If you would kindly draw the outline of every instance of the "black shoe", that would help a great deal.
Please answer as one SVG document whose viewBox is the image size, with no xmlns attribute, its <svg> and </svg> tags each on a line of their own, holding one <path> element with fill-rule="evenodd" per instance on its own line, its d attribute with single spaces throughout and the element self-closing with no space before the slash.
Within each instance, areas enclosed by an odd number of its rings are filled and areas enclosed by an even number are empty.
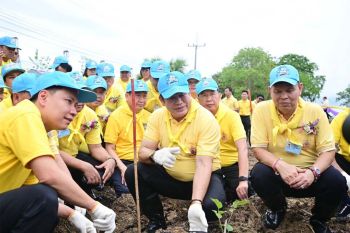
<svg viewBox="0 0 350 233">
<path fill-rule="evenodd" d="M 347 221 L 350 217 L 350 199 L 348 196 L 347 199 L 344 201 L 342 203 L 336 214 L 336 220 L 339 221 Z"/>
<path fill-rule="evenodd" d="M 155 233 L 156 231 L 157 230 L 161 228 L 164 229 L 166 229 L 166 223 L 164 217 L 159 215 L 156 215 L 150 219 L 147 228 L 147 232 L 150 233 Z"/>
<path fill-rule="evenodd" d="M 312 227 L 314 232 L 317 233 L 332 233 L 332 232 L 325 222 L 320 221 L 316 219 L 310 219 L 310 224 Z"/>
<path fill-rule="evenodd" d="M 286 211 L 286 209 L 279 210 L 275 211 L 268 209 L 265 213 L 263 217 L 263 223 L 265 227 L 271 229 L 275 230 L 280 224 L 284 218 Z"/>
</svg>

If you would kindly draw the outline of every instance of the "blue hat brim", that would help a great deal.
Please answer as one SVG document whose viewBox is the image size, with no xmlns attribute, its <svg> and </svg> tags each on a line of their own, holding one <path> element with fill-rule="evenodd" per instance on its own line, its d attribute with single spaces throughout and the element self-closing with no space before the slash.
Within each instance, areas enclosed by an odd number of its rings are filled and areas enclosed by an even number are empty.
<svg viewBox="0 0 350 233">
<path fill-rule="evenodd" d="M 205 87 L 207 88 L 203 88 L 197 91 L 196 89 L 196 91 L 198 95 L 204 91 L 208 90 L 217 91 L 218 91 L 218 88 L 214 87 Z"/>
<path fill-rule="evenodd" d="M 188 85 L 184 86 L 175 86 L 171 87 L 162 93 L 161 94 L 164 99 L 167 99 L 174 95 L 178 93 L 189 93 L 189 89 Z"/>
<path fill-rule="evenodd" d="M 270 84 L 270 88 L 271 87 L 277 83 L 281 82 L 285 82 L 290 84 L 294 86 L 295 85 L 299 82 L 298 81 L 294 79 L 286 78 L 278 78 L 280 79 L 276 79 L 273 83 Z"/>
<path fill-rule="evenodd" d="M 158 79 L 167 74 L 166 72 L 152 72 L 151 70 L 151 76 L 156 79 Z"/>
<path fill-rule="evenodd" d="M 78 90 L 77 98 L 79 103 L 86 103 L 93 102 L 97 100 L 97 96 L 94 92 L 84 89 L 75 89 Z"/>
<path fill-rule="evenodd" d="M 98 76 L 103 77 L 115 77 L 115 74 L 114 73 L 110 73 L 106 72 L 107 73 L 98 73 Z"/>
<path fill-rule="evenodd" d="M 87 86 L 89 89 L 94 90 L 98 88 L 102 88 L 106 90 L 108 89 L 104 86 L 102 85 L 90 85 L 92 86 Z"/>
</svg>

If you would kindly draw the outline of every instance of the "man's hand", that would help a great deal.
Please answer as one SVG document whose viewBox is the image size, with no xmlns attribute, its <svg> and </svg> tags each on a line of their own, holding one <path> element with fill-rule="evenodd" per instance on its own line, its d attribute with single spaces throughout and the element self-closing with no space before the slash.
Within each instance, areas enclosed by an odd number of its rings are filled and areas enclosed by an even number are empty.
<svg viewBox="0 0 350 233">
<path fill-rule="evenodd" d="M 297 177 L 290 183 L 290 187 L 296 189 L 303 189 L 307 188 L 313 183 L 315 178 L 312 171 L 309 169 L 300 169 L 298 168 L 299 173 Z"/>
<path fill-rule="evenodd" d="M 94 225 L 98 231 L 103 231 L 106 233 L 112 233 L 116 227 L 115 223 L 115 219 L 116 215 L 113 210 L 110 209 L 106 207 L 100 203 L 96 203 L 98 204 L 93 208 L 93 210 L 88 212 L 90 215 Z"/>
<path fill-rule="evenodd" d="M 208 224 L 205 215 L 204 211 L 203 211 L 201 203 L 194 203 L 189 207 L 188 214 L 188 219 L 190 227 L 189 231 L 196 231 L 207 232 Z"/>
<path fill-rule="evenodd" d="M 291 185 L 291 184 L 298 175 L 300 170 L 294 165 L 291 165 L 285 162 L 280 160 L 276 165 L 276 169 L 285 183 L 289 185 Z"/>
<path fill-rule="evenodd" d="M 101 183 L 101 179 L 99 174 L 97 170 L 89 163 L 85 162 L 83 169 L 84 176 L 86 177 L 88 185 L 89 184 L 99 184 Z"/>
<path fill-rule="evenodd" d="M 154 156 L 153 154 L 153 159 L 157 164 L 161 165 L 166 168 L 170 168 L 173 167 L 176 160 L 176 155 L 180 153 L 180 148 L 178 147 L 170 147 L 168 148 L 163 148 L 159 150 L 155 151 Z"/>
<path fill-rule="evenodd" d="M 237 196 L 241 199 L 247 199 L 248 197 L 248 181 L 241 181 L 236 189 Z"/>
<path fill-rule="evenodd" d="M 104 168 L 105 170 L 105 171 L 102 177 L 103 183 L 106 183 L 110 177 L 111 177 L 114 172 L 115 167 L 116 165 L 116 161 L 113 159 L 107 159 L 105 162 L 95 167 L 99 169 Z"/>
<path fill-rule="evenodd" d="M 94 226 L 93 227 L 93 223 L 80 213 L 78 211 L 74 211 L 72 215 L 70 217 L 69 215 L 68 221 L 73 225 L 74 225 L 77 230 L 81 233 L 96 233 L 96 230 Z"/>
<path fill-rule="evenodd" d="M 124 163 L 120 163 L 118 166 L 119 169 L 121 173 L 122 183 L 122 184 L 126 185 L 125 178 L 124 179 L 125 172 L 127 168 Z"/>
</svg>

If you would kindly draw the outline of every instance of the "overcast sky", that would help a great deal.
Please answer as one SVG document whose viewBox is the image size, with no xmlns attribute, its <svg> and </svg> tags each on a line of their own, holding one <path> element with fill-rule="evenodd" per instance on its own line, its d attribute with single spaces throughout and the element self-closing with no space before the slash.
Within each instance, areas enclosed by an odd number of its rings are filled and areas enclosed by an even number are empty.
<svg viewBox="0 0 350 233">
<path fill-rule="evenodd" d="M 231 61 L 240 49 L 247 47 L 260 47 L 276 58 L 288 53 L 294 53 L 306 56 L 320 67 L 318 74 L 326 75 L 327 80 L 322 94 L 332 97 L 338 92 L 346 88 L 349 83 L 350 55 L 350 1 L 342 0 L 296 0 L 292 1 L 282 0 L 218 0 L 214 1 L 180 0 L 175 1 L 157 0 L 131 0 L 123 1 L 101 0 L 62 0 L 58 1 L 40 0 L 10 0 L 2 2 L 0 12 L 0 35 L 18 36 L 21 50 L 21 59 L 25 60 L 34 55 L 35 49 L 39 49 L 39 55 L 53 57 L 61 54 L 64 49 L 70 50 L 70 60 L 76 70 L 80 70 L 79 63 L 81 54 L 97 61 L 102 59 L 112 62 L 118 70 L 121 64 L 132 66 L 136 75 L 144 58 L 159 57 L 168 60 L 175 58 L 184 58 L 188 63 L 187 71 L 194 67 L 194 48 L 188 47 L 188 44 L 198 43 L 207 45 L 198 49 L 197 69 L 206 77 L 218 72 Z"/>
</svg>

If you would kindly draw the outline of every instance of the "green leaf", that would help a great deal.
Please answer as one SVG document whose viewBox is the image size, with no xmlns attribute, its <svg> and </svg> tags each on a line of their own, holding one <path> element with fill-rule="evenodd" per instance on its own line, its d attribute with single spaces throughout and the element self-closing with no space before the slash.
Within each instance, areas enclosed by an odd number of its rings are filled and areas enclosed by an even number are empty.
<svg viewBox="0 0 350 233">
<path fill-rule="evenodd" d="M 231 208 L 236 209 L 242 206 L 246 206 L 245 205 L 249 204 L 249 200 L 245 199 L 243 200 L 236 200 L 232 203 Z"/>
<path fill-rule="evenodd" d="M 211 199 L 219 210 L 220 209 L 224 206 L 223 205 L 219 200 L 215 198 L 211 198 Z"/>
<path fill-rule="evenodd" d="M 232 232 L 233 230 L 233 229 L 232 225 L 231 225 L 227 223 L 226 225 L 226 229 L 228 232 Z"/>
</svg>

